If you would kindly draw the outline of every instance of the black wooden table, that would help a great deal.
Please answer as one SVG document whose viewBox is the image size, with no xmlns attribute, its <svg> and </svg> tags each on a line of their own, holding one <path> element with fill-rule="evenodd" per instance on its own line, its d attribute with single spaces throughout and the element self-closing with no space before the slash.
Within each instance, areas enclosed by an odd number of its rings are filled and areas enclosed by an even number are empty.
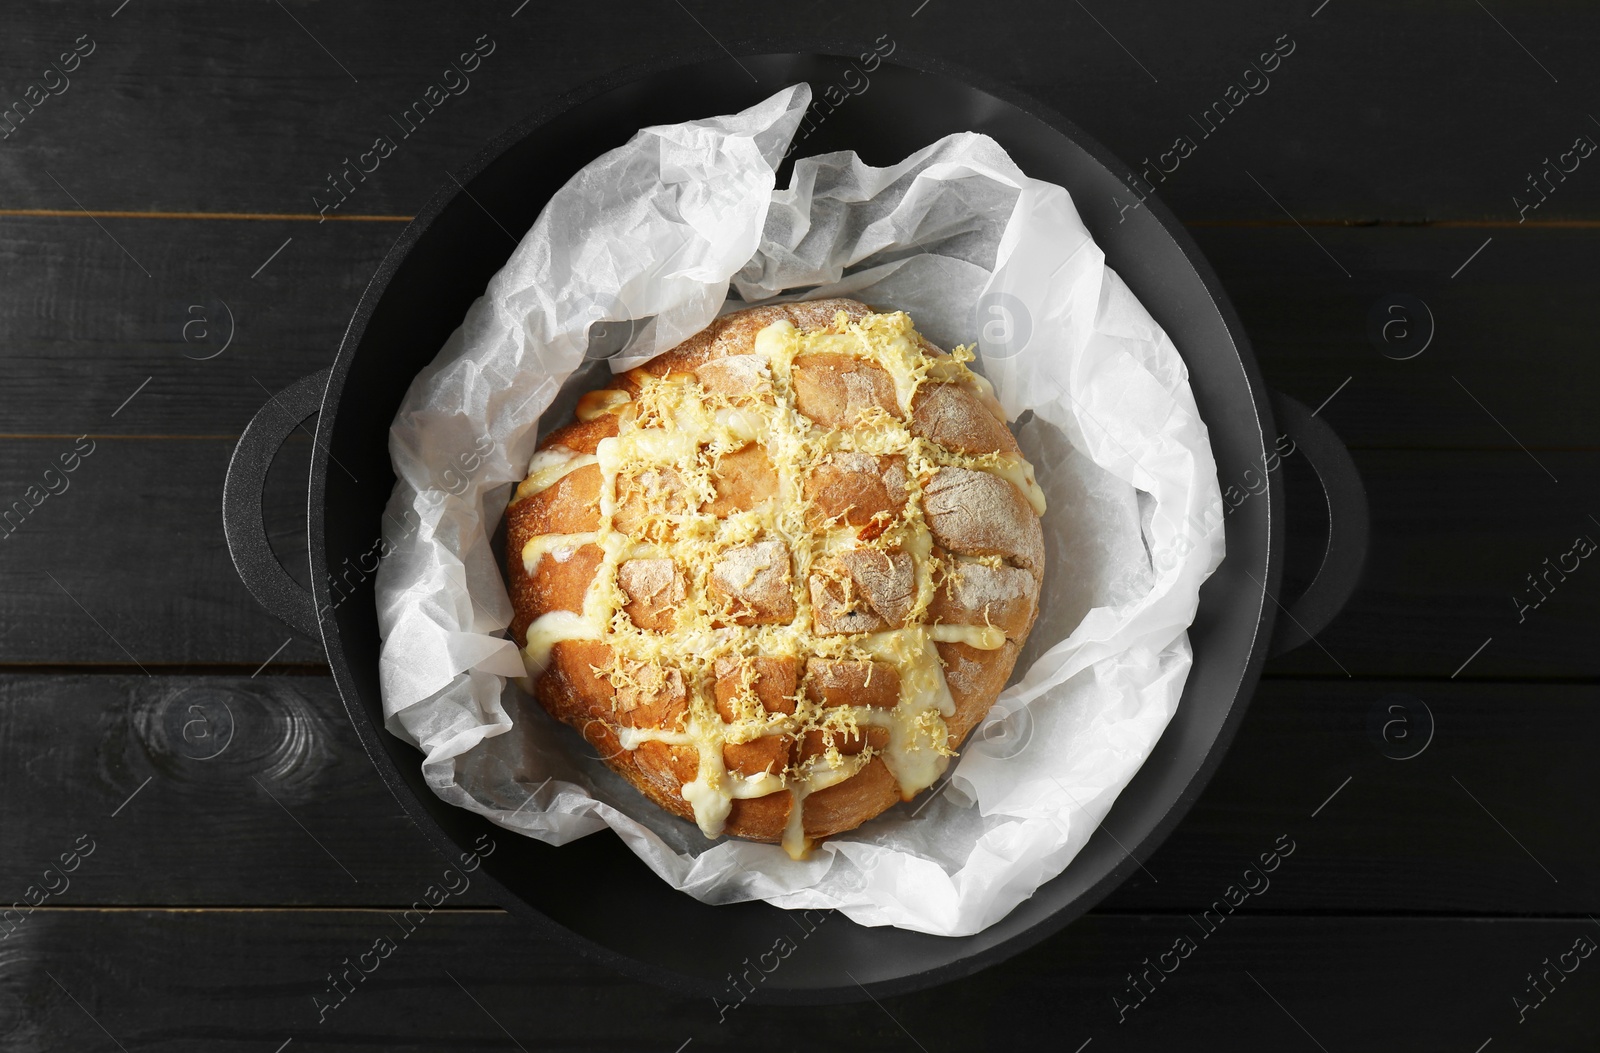
<svg viewBox="0 0 1600 1053">
<path fill-rule="evenodd" d="M 8 1050 L 597 1049 L 985 1049 L 1594 1050 L 1600 1038 L 1600 862 L 1592 740 L 1600 729 L 1600 567 L 1583 556 L 1600 534 L 1595 335 L 1600 325 L 1600 10 L 1569 3 L 1078 3 L 978 7 L 946 0 L 756 8 L 723 0 L 550 6 L 540 0 L 425 5 L 12 0 L 0 32 L 0 355 L 0 507 L 0 1045 Z M 351 733 L 319 652 L 260 611 L 233 574 L 220 531 L 221 476 L 237 435 L 269 393 L 329 363 L 364 283 L 411 213 L 493 134 L 582 81 L 678 50 L 807 37 L 895 46 L 960 62 L 1043 98 L 1142 171 L 1194 234 L 1235 300 L 1270 384 L 1317 408 L 1352 448 L 1372 499 L 1373 539 L 1365 586 L 1319 641 L 1272 662 L 1230 755 L 1188 818 L 1141 872 L 1085 919 L 1007 964 L 945 989 L 827 1010 L 716 1007 L 626 980 L 543 942 L 467 888 L 338 1002 L 328 975 L 372 946 L 445 868 L 380 784 Z M 323 222 L 327 180 L 432 84 L 446 101 Z M 275 546 L 302 563 L 307 439 L 275 464 L 268 500 Z M 1294 848 L 1214 934 L 1192 917 L 1239 885 L 1260 854 Z M 465 84 L 444 70 L 476 42 L 492 50 Z M 1315 548 L 1314 514 L 1292 531 L 1292 552 Z M 1168 973 L 1161 955 L 1183 936 L 1197 948 Z"/>
</svg>

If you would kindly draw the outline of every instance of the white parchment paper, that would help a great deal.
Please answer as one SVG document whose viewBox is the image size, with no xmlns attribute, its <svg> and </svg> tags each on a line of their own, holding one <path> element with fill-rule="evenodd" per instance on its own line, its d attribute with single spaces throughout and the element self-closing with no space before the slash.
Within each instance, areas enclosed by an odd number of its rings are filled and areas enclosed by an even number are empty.
<svg viewBox="0 0 1600 1053">
<path fill-rule="evenodd" d="M 388 730 L 419 747 L 428 784 L 442 799 L 556 845 L 609 827 L 672 886 L 709 903 L 760 898 L 786 908 L 836 908 L 860 923 L 963 936 L 992 925 L 1070 862 L 1160 736 L 1177 705 L 1192 658 L 1187 638 L 1201 584 L 1223 558 L 1221 500 L 1210 448 L 1177 349 L 1108 267 L 1063 188 L 1025 176 L 992 139 L 971 133 L 950 136 L 883 170 L 843 152 L 798 160 L 789 188 L 776 190 L 774 174 L 811 94 L 799 83 L 738 114 L 641 130 L 629 143 L 593 161 L 559 191 L 431 365 L 415 379 L 393 424 L 390 447 L 397 476 L 376 585 L 382 647 L 381 680 Z M 833 295 L 910 312 L 923 334 L 944 347 L 973 342 L 1046 492 L 1047 567 L 1039 619 L 1009 687 L 969 743 L 944 788 L 822 844 L 806 862 L 792 862 L 779 847 L 703 835 L 645 800 L 507 678 L 523 675 L 519 654 L 504 634 L 513 614 L 492 541 L 512 486 L 524 477 L 540 431 L 559 423 L 577 389 L 598 386 L 604 340 L 628 342 L 612 366 L 620 371 L 674 346 L 720 313 L 756 302 Z"/>
</svg>

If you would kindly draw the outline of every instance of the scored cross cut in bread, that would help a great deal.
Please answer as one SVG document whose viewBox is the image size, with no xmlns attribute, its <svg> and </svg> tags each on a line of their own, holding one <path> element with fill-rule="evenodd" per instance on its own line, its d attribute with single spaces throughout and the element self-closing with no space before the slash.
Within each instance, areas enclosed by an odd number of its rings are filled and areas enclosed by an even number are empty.
<svg viewBox="0 0 1600 1053">
<path fill-rule="evenodd" d="M 638 533 L 663 540 L 671 537 L 675 519 L 690 510 L 687 492 L 682 474 L 677 468 L 649 466 L 619 476 L 616 481 L 616 507 L 613 517 L 613 528 L 624 533 Z"/>
<path fill-rule="evenodd" d="M 721 618 L 743 625 L 780 624 L 790 622 L 796 614 L 788 547 L 780 540 L 766 540 L 727 549 L 716 557 L 711 569 L 710 592 L 715 601 L 721 601 Z"/>
<path fill-rule="evenodd" d="M 942 579 L 934 593 L 928 612 L 929 621 L 937 624 L 997 626 L 1010 639 L 1024 638 L 1030 629 L 1036 612 L 1039 587 L 1038 579 L 1027 570 L 1002 563 L 994 564 L 974 559 L 946 558 Z"/>
<path fill-rule="evenodd" d="M 635 625 L 642 629 L 660 632 L 669 631 L 675 626 L 677 609 L 685 602 L 686 592 L 683 576 L 672 558 L 632 558 L 621 563 L 618 569 L 618 585 L 629 600 L 623 608 Z"/>
<path fill-rule="evenodd" d="M 770 371 L 765 360 L 755 354 L 739 354 L 701 363 L 694 371 L 695 379 L 708 391 L 733 401 L 753 400 L 771 402 L 774 397 Z"/>
<path fill-rule="evenodd" d="M 736 657 L 717 659 L 714 665 L 716 709 L 725 725 L 738 728 L 738 732 L 727 735 L 722 750 L 724 762 L 729 770 L 746 776 L 764 773 L 781 775 L 792 762 L 795 739 L 783 717 L 795 713 L 796 675 L 798 664 L 794 658 Z"/>
<path fill-rule="evenodd" d="M 904 511 L 909 495 L 905 456 L 899 455 L 875 456 L 867 453 L 841 451 L 828 454 L 808 470 L 803 483 L 809 517 L 815 525 L 836 519 L 857 527 L 867 526 L 877 519 L 893 518 Z"/>
<path fill-rule="evenodd" d="M 895 384 L 889 373 L 879 366 L 855 356 L 831 353 L 802 354 L 794 359 L 792 378 L 795 406 L 799 413 L 817 424 L 831 428 L 854 428 L 881 418 L 900 419 L 903 415 L 897 400 Z"/>
<path fill-rule="evenodd" d="M 693 746 L 669 743 L 661 740 L 642 740 L 628 752 L 635 769 L 657 793 L 665 795 L 680 793 L 682 786 L 695 777 L 700 764 L 698 750 Z"/>
<path fill-rule="evenodd" d="M 939 468 L 923 486 L 923 509 L 934 538 L 946 550 L 964 555 L 999 556 L 1027 570 L 1041 571 L 1044 558 L 1042 527 L 1027 498 L 1007 479 L 981 471 L 952 466 Z"/>
<path fill-rule="evenodd" d="M 1011 454 L 1020 453 L 1015 439 L 1003 421 L 986 406 L 982 394 L 967 385 L 946 382 L 921 385 L 913 401 L 912 433 L 965 454 L 984 454 L 998 451 Z"/>
<path fill-rule="evenodd" d="M 774 498 L 778 491 L 778 479 L 766 449 L 758 443 L 750 443 L 718 457 L 710 474 L 715 496 L 701 505 L 701 512 L 723 518 L 735 512 L 746 511 L 762 506 Z"/>
<path fill-rule="evenodd" d="M 792 657 L 742 656 L 726 656 L 715 660 L 714 667 L 716 704 L 720 718 L 728 724 L 760 718 L 761 714 L 794 714 L 796 706 L 796 689 L 799 661 Z"/>
<path fill-rule="evenodd" d="M 809 580 L 812 613 L 817 634 L 825 636 L 880 632 L 904 627 L 916 599 L 916 582 L 912 557 L 903 551 L 888 552 L 874 548 L 857 548 L 844 551 L 822 562 Z"/>
<path fill-rule="evenodd" d="M 615 689 L 614 708 L 620 722 L 627 727 L 672 730 L 680 729 L 688 716 L 688 698 L 684 679 L 679 669 L 652 662 L 639 662 L 623 658 L 606 675 Z"/>
<path fill-rule="evenodd" d="M 800 743 L 800 758 L 802 762 L 827 755 L 831 750 L 846 756 L 858 754 L 867 749 L 882 750 L 888 746 L 890 737 L 888 729 L 855 712 L 855 707 L 891 709 L 898 705 L 901 688 L 899 674 L 892 664 L 874 661 L 829 660 L 813 658 L 807 661 L 804 688 L 806 698 L 823 712 L 817 726 L 805 732 Z"/>
<path fill-rule="evenodd" d="M 900 693 L 900 678 L 895 666 L 887 662 L 871 660 L 847 660 L 812 658 L 806 661 L 805 689 L 806 697 L 822 706 L 852 705 L 891 709 L 898 705 Z"/>
<path fill-rule="evenodd" d="M 708 838 L 724 833 L 779 843 L 800 859 L 815 840 L 848 830 L 936 783 L 962 741 L 995 700 L 1035 619 L 1043 567 L 1042 494 L 965 349 L 946 354 L 922 339 L 904 313 L 877 314 L 855 301 L 832 300 L 753 308 L 723 316 L 695 336 L 580 401 L 580 419 L 547 435 L 508 511 L 508 570 L 515 617 L 511 632 L 525 655 L 531 689 L 548 713 L 580 729 L 609 765 L 660 807 L 697 823 Z"/>
</svg>

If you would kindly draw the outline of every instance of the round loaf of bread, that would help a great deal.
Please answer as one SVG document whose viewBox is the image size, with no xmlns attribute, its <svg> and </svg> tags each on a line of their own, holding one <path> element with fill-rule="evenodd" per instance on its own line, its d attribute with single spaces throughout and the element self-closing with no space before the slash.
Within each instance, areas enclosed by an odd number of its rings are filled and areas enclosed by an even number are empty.
<svg viewBox="0 0 1600 1053">
<path fill-rule="evenodd" d="M 660 807 L 698 824 L 704 833 L 776 842 L 801 859 L 817 839 L 851 829 L 936 783 L 963 740 L 994 703 L 1036 618 L 1043 563 L 1042 495 L 985 380 L 967 368 L 970 351 L 943 352 L 921 337 L 903 312 L 879 314 L 853 300 L 834 299 L 755 308 L 726 315 L 683 343 L 581 399 L 575 420 L 545 437 L 508 509 L 507 571 L 529 688 L 549 713 L 578 729 L 614 769 Z"/>
</svg>

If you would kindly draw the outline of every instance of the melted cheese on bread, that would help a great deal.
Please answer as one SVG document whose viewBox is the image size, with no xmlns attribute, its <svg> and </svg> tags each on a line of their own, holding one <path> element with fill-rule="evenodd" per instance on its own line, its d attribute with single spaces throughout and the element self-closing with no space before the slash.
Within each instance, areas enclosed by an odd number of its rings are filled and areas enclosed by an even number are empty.
<svg viewBox="0 0 1600 1053">
<path fill-rule="evenodd" d="M 581 545 L 596 545 L 604 555 L 578 611 L 546 612 L 529 626 L 523 653 L 531 679 L 547 668 L 552 647 L 564 640 L 602 640 L 618 658 L 611 668 L 593 670 L 618 689 L 643 689 L 637 669 L 660 666 L 680 672 L 688 710 L 675 728 L 619 727 L 616 734 L 625 750 L 650 741 L 696 748 L 699 769 L 680 791 L 707 837 L 719 836 L 734 801 L 787 791 L 794 795 L 783 845 L 797 859 L 810 849 L 802 823 L 805 796 L 849 778 L 880 756 L 907 800 L 939 780 L 953 753 L 944 721 L 956 711 L 935 643 L 959 643 L 985 651 L 1002 647 L 1007 634 L 996 626 L 929 623 L 927 614 L 943 572 L 921 504 L 922 488 L 942 467 L 984 472 L 1010 482 L 1041 515 L 1045 502 L 1028 462 L 1016 453 L 963 454 L 914 433 L 912 408 L 919 388 L 930 382 L 964 384 L 1000 419 L 988 384 L 969 369 L 970 350 L 932 355 L 904 312 L 849 319 L 841 313 L 829 329 L 807 333 L 782 320 L 758 332 L 752 356 L 719 360 L 736 381 L 731 393 L 713 392 L 691 372 L 643 377 L 638 394 L 607 390 L 589 398 L 587 416 L 616 413 L 619 431 L 586 456 L 556 447 L 537 453 L 516 498 L 530 497 L 587 465 L 598 464 L 600 528 L 591 533 L 534 536 L 520 554 L 529 574 L 545 559 L 565 560 Z M 899 699 L 893 706 L 819 705 L 799 682 L 788 713 L 765 712 L 746 681 L 732 704 L 736 719 L 725 721 L 715 699 L 717 662 L 760 657 L 883 663 L 899 677 Z M 832 583 L 852 608 L 858 583 L 838 571 L 839 559 L 864 550 L 891 568 L 891 556 L 910 556 L 912 580 L 896 624 L 859 632 L 819 632 L 813 581 Z M 856 526 L 836 516 L 821 521 L 804 483 L 818 465 L 836 456 L 863 455 L 903 464 L 904 508 Z M 795 360 L 815 354 L 869 362 L 888 373 L 896 414 L 871 391 L 850 392 L 850 407 L 860 406 L 853 427 L 822 427 L 798 409 Z M 683 591 L 666 631 L 641 628 L 630 615 L 618 572 L 625 561 L 670 559 Z M 699 511 L 717 499 L 717 464 L 753 443 L 761 445 L 776 477 L 776 493 L 746 509 Z M 723 746 L 820 731 L 827 748 L 776 770 L 746 776 L 727 768 Z M 794 616 L 767 624 L 748 624 L 717 599 L 719 589 L 754 589 L 777 571 L 779 545 Z M 630 530 L 618 529 L 619 480 L 648 495 L 642 508 L 629 506 Z M 841 739 L 860 739 L 877 728 L 872 744 L 847 754 L 837 747 Z"/>
</svg>

